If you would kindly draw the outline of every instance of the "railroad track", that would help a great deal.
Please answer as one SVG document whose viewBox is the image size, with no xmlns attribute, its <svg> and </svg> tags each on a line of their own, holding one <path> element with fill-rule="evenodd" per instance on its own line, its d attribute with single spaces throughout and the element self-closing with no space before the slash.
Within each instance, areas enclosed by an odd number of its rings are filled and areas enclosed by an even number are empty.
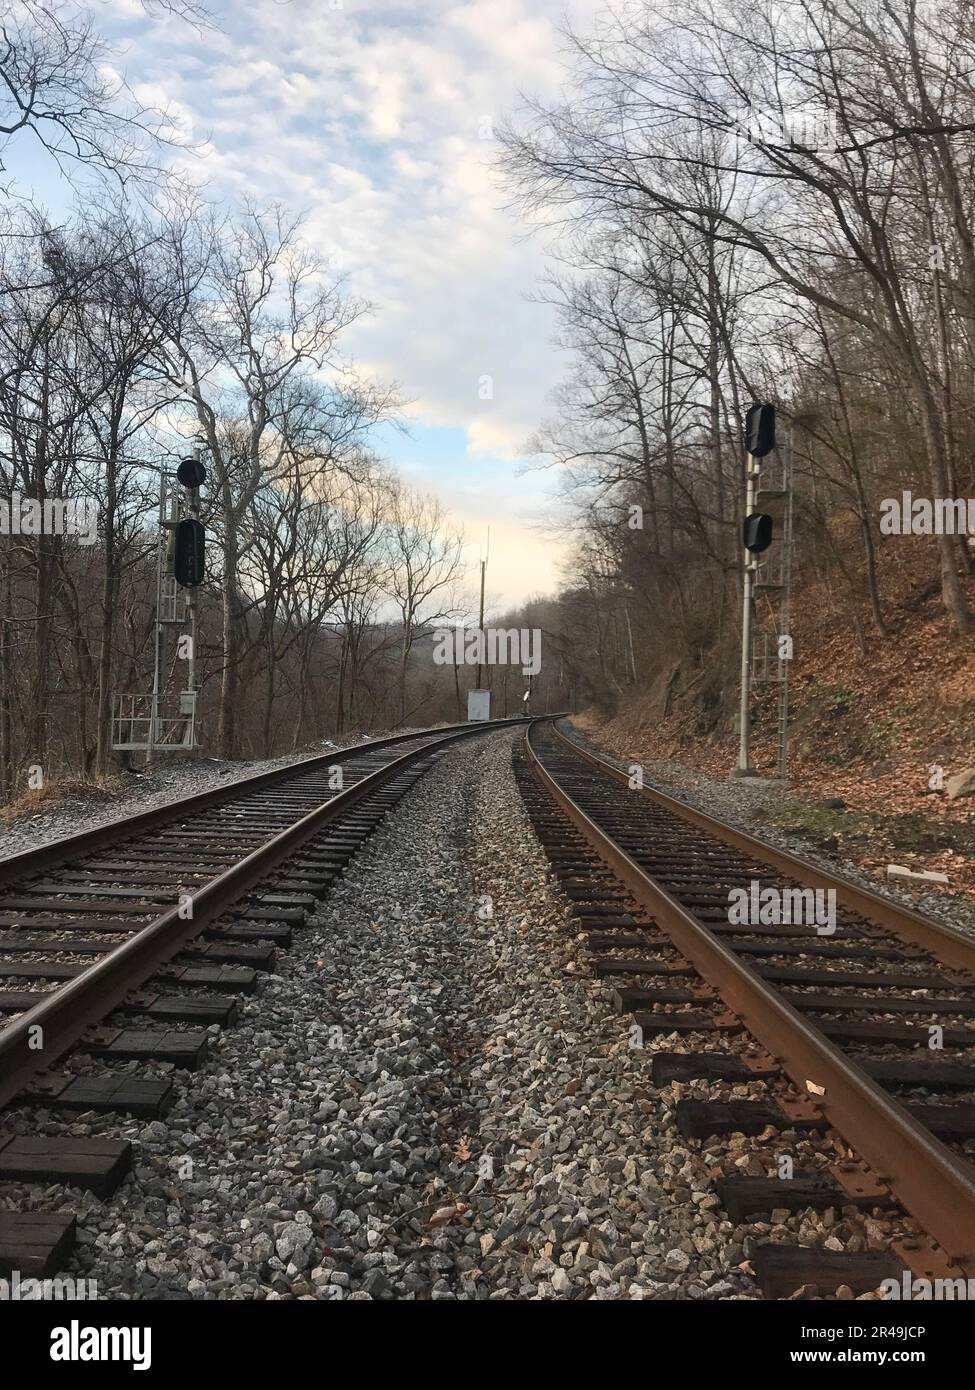
<svg viewBox="0 0 975 1390">
<path fill-rule="evenodd" d="M 611 987 L 613 1000 L 643 1035 L 690 1035 L 692 1051 L 652 1053 L 653 1083 L 711 1081 L 725 1099 L 678 1101 L 676 1123 L 686 1138 L 708 1141 L 719 1135 L 794 1131 L 848 1146 L 829 1170 L 763 1178 L 730 1177 L 715 1186 L 731 1219 L 749 1220 L 775 1209 L 902 1208 L 909 1233 L 888 1252 L 841 1253 L 775 1243 L 759 1246 L 752 1265 L 767 1296 L 785 1296 L 803 1285 L 867 1292 L 887 1277 L 972 1278 L 975 1271 L 975 940 L 646 787 L 632 789 L 624 772 L 566 737 L 550 722 L 531 725 L 516 769 L 529 813 L 591 950 L 593 971 Z M 775 890 L 835 893 L 834 923 L 732 918 L 730 902 L 756 902 L 754 884 Z M 765 1099 L 728 1099 L 728 1084 L 765 1083 Z"/>
<path fill-rule="evenodd" d="M 206 1056 L 209 1027 L 233 1023 L 240 994 L 255 990 L 260 972 L 273 969 L 275 958 L 387 812 L 431 766 L 442 750 L 459 740 L 523 720 L 457 726 L 379 740 L 301 761 L 0 860 L 0 1106 L 39 1107 L 59 1113 L 109 1111 L 151 1119 L 163 1115 L 173 1101 L 170 1076 L 133 1072 L 132 1063 L 165 1063 L 192 1072 Z M 109 1196 L 132 1165 L 129 1141 L 28 1133 L 0 1117 L 0 1183 L 65 1183 Z M 74 1218 L 60 1213 L 0 1210 L 0 1271 L 42 1276 L 62 1267 L 74 1240 Z M 75 1047 L 96 1065 L 66 1070 L 62 1059 Z"/>
</svg>

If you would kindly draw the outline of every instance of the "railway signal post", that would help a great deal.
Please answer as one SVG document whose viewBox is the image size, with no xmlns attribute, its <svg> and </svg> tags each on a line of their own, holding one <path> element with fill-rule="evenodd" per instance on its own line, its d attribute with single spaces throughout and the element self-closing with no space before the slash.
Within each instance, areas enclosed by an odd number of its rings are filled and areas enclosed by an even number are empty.
<svg viewBox="0 0 975 1390">
<path fill-rule="evenodd" d="M 166 470 L 161 471 L 159 500 L 152 694 L 122 693 L 116 696 L 112 735 L 113 750 L 145 752 L 148 766 L 157 752 L 196 749 L 198 745 L 196 714 L 197 703 L 196 610 L 195 592 L 205 577 L 205 531 L 199 519 L 200 487 L 207 477 L 199 451 L 180 461 L 175 473 L 179 488 L 174 488 Z M 186 686 L 167 702 L 165 673 L 168 630 L 176 632 L 178 657 L 186 663 Z"/>
<path fill-rule="evenodd" d="M 743 528 L 744 557 L 738 760 L 732 774 L 741 777 L 756 776 L 750 762 L 750 711 L 754 585 L 757 563 L 753 557 L 771 544 L 772 526 L 771 518 L 755 512 L 757 483 L 761 465 L 760 461 L 775 447 L 775 409 L 770 403 L 756 403 L 748 409 L 745 424 L 745 472 L 746 494 Z"/>
</svg>

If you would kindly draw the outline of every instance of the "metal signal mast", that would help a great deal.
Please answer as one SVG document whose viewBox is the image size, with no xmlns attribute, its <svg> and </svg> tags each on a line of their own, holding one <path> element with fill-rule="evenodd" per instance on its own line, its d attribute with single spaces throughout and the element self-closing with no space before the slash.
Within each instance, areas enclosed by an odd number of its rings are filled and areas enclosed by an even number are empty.
<svg viewBox="0 0 975 1390">
<path fill-rule="evenodd" d="M 117 693 L 112 724 L 112 750 L 144 752 L 149 763 L 157 752 L 189 751 L 198 748 L 197 621 L 196 590 L 205 577 L 205 531 L 199 519 L 200 487 L 207 477 L 199 451 L 181 461 L 175 471 L 176 488 L 166 470 L 161 471 L 156 552 L 156 591 L 152 693 Z M 185 662 L 185 687 L 174 693 L 167 692 L 166 664 L 172 638 L 175 638 L 175 659 Z"/>
<path fill-rule="evenodd" d="M 771 404 L 754 404 L 747 413 L 745 431 L 745 471 L 746 495 L 743 528 L 744 562 L 738 760 L 732 774 L 741 777 L 756 776 L 750 761 L 751 715 L 751 692 L 753 684 L 777 684 L 777 776 L 786 776 L 788 735 L 789 665 L 793 656 L 790 603 L 792 534 L 792 453 L 791 435 L 783 446 L 776 449 L 775 410 Z M 764 505 L 775 507 L 778 516 L 757 509 Z M 768 554 L 776 532 L 778 536 L 774 551 Z"/>
</svg>

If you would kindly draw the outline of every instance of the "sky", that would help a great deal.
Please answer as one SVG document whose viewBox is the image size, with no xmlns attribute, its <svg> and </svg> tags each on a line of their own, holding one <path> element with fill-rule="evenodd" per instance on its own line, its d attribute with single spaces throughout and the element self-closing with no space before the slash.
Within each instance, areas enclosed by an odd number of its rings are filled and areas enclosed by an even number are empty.
<svg viewBox="0 0 975 1390">
<path fill-rule="evenodd" d="M 142 101 L 169 108 L 199 153 L 179 157 L 216 203 L 247 196 L 307 213 L 304 237 L 347 275 L 349 291 L 372 302 L 374 314 L 345 335 L 344 348 L 365 372 L 400 385 L 409 433 L 386 427 L 376 437 L 380 449 L 414 485 L 435 492 L 466 533 L 472 585 L 487 526 L 491 528 L 488 604 L 497 608 L 556 589 L 568 547 L 539 529 L 557 515 L 556 476 L 525 454 L 527 441 L 549 413 L 547 398 L 566 368 L 565 358 L 552 346 L 553 311 L 530 299 L 545 265 L 544 243 L 505 208 L 507 197 L 494 168 L 496 126 L 521 105 L 522 93 L 552 97 L 564 81 L 559 30 L 565 16 L 585 27 L 599 0 L 221 0 L 209 0 L 219 30 L 201 35 L 172 19 L 147 20 L 139 0 L 95 0 L 96 23 L 114 47 L 111 62 Z M 9 173 L 55 211 L 64 190 L 23 141 L 4 155 Z"/>
</svg>

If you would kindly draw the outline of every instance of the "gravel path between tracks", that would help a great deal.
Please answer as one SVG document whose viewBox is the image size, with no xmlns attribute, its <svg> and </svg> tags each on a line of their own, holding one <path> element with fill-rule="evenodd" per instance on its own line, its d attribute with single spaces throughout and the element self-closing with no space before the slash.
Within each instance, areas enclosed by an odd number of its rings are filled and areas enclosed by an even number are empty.
<svg viewBox="0 0 975 1390">
<path fill-rule="evenodd" d="M 80 833 L 129 815 L 135 815 L 225 785 L 316 756 L 333 748 L 337 751 L 395 734 L 420 732 L 412 729 L 398 729 L 380 732 L 354 733 L 273 759 L 230 761 L 214 758 L 185 761 L 175 758 L 146 772 L 133 770 L 120 774 L 111 787 L 85 786 L 83 790 L 74 789 L 52 806 L 0 825 L 0 858 L 33 849 L 72 834 Z"/>
<path fill-rule="evenodd" d="M 899 904 L 923 913 L 975 935 L 975 906 L 969 898 L 949 893 L 902 890 L 866 872 L 853 862 L 820 852 L 800 837 L 786 833 L 768 821 L 767 812 L 779 802 L 793 794 L 789 786 L 766 780 L 752 781 L 733 778 L 715 778 L 669 759 L 643 761 L 644 776 L 648 784 L 689 806 L 739 827 L 788 851 L 811 861 Z M 559 727 L 571 739 L 621 769 L 628 771 L 631 764 L 614 756 L 562 720 Z"/>
<path fill-rule="evenodd" d="M 447 752 L 372 838 L 236 1025 L 217 1040 L 215 1055 L 194 1078 L 180 1082 L 181 1097 L 165 1120 L 121 1126 L 111 1117 L 78 1119 L 74 1133 L 126 1133 L 136 1141 L 135 1172 L 109 1203 L 71 1194 L 82 1244 L 75 1271 L 97 1280 L 99 1298 L 608 1299 L 758 1297 L 754 1281 L 735 1269 L 745 1256 L 741 1233 L 716 1208 L 701 1153 L 687 1148 L 649 1085 L 645 1056 L 629 1049 L 625 1021 L 610 1011 L 591 975 L 575 961 L 577 943 L 522 804 L 511 768 L 511 734 Z"/>
</svg>

